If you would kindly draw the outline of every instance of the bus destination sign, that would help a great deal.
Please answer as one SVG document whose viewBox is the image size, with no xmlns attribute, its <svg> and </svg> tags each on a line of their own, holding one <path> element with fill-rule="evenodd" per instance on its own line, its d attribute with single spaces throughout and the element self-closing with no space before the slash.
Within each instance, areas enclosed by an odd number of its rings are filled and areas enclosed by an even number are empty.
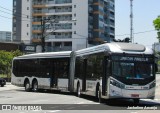
<svg viewBox="0 0 160 113">
<path fill-rule="evenodd" d="M 150 60 L 147 58 L 134 57 L 121 57 L 120 60 L 123 61 L 143 61 L 146 62 Z"/>
</svg>

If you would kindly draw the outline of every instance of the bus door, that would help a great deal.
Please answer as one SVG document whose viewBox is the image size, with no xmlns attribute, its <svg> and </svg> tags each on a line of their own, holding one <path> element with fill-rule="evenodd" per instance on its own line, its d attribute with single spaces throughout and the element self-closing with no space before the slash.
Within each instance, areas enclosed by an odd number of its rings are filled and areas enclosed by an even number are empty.
<svg viewBox="0 0 160 113">
<path fill-rule="evenodd" d="M 50 87 L 54 87 L 55 86 L 54 77 L 55 79 L 54 75 L 55 77 L 54 70 L 55 70 L 54 67 L 54 62 L 53 59 L 51 63 L 52 63 L 50 70 L 50 74 L 49 72 L 50 76 Z"/>
<path fill-rule="evenodd" d="M 68 81 L 69 67 L 69 59 L 54 59 L 53 63 L 52 72 L 53 73 L 51 77 L 51 83 L 53 87 L 58 87 L 56 86 L 61 87 L 66 87 L 68 85 Z"/>
<path fill-rule="evenodd" d="M 51 87 L 56 87 L 57 85 L 57 79 L 59 78 L 57 78 L 59 74 L 58 70 L 59 72 L 58 65 L 59 65 L 57 61 L 55 60 L 53 60 L 52 63 L 52 67 L 50 76 L 51 78 Z"/>
<path fill-rule="evenodd" d="M 107 80 L 109 76 L 108 73 L 109 75 L 109 70 L 108 72 L 109 68 L 109 61 L 107 56 L 105 56 L 103 62 L 103 70 L 102 83 L 102 95 L 105 95 L 107 88 Z"/>
<path fill-rule="evenodd" d="M 82 91 L 86 91 L 86 81 L 87 67 L 87 59 L 84 59 L 83 64 L 83 70 L 82 83 Z"/>
</svg>

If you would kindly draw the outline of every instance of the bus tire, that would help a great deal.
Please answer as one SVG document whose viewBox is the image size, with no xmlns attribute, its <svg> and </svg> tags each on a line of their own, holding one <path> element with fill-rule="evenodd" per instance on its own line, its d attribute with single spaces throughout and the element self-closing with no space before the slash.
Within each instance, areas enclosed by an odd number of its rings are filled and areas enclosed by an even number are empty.
<svg viewBox="0 0 160 113">
<path fill-rule="evenodd" d="M 79 82 L 77 85 L 77 97 L 81 97 L 81 90 Z"/>
<path fill-rule="evenodd" d="M 33 92 L 37 92 L 38 90 L 38 84 L 37 80 L 34 80 L 32 84 L 32 88 Z"/>
<path fill-rule="evenodd" d="M 134 104 L 137 105 L 139 104 L 139 99 L 132 99 L 134 100 Z"/>
<path fill-rule="evenodd" d="M 26 80 L 24 84 L 25 88 L 25 91 L 29 92 L 30 90 L 30 85 L 29 80 Z"/>
</svg>

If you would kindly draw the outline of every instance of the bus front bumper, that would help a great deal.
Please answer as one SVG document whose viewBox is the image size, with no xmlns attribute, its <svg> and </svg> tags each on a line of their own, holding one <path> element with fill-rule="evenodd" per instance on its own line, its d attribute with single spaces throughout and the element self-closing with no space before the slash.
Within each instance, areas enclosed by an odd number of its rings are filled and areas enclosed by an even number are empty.
<svg viewBox="0 0 160 113">
<path fill-rule="evenodd" d="M 148 99 L 153 99 L 155 95 L 155 88 L 150 89 L 146 90 L 134 89 L 121 89 L 117 87 L 110 85 L 109 96 L 109 98 L 133 98 Z"/>
</svg>

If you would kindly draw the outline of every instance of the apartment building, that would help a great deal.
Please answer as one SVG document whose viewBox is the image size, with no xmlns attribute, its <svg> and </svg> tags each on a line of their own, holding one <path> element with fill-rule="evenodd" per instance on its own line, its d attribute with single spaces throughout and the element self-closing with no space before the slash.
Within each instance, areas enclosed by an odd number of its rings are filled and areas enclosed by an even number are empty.
<svg viewBox="0 0 160 113">
<path fill-rule="evenodd" d="M 57 51 L 76 50 L 103 43 L 112 41 L 115 36 L 115 17 L 114 0 L 13 0 L 13 41 L 20 41 L 26 44 L 41 44 L 41 40 L 42 34 L 45 38 L 45 51 Z"/>
<path fill-rule="evenodd" d="M 0 31 L 0 41 L 3 42 L 11 42 L 12 38 L 11 32 L 9 31 Z"/>
</svg>

